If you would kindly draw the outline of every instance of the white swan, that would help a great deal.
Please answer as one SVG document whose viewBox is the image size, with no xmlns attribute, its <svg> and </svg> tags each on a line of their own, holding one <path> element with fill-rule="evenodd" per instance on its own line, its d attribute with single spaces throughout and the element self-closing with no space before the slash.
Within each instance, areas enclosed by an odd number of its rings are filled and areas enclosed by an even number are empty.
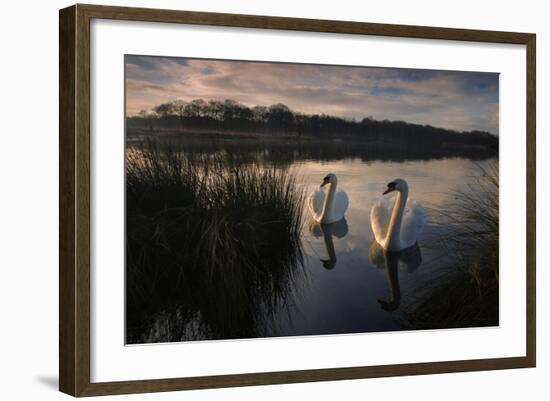
<svg viewBox="0 0 550 401">
<path fill-rule="evenodd" d="M 408 185 L 406 181 L 402 179 L 396 179 L 388 184 L 388 188 L 382 193 L 384 195 L 397 190 L 397 194 L 393 208 L 390 201 L 383 198 L 372 207 L 371 212 L 371 225 L 376 240 L 385 250 L 394 252 L 403 250 L 415 245 L 424 225 L 425 219 L 425 212 L 423 207 L 415 201 L 408 199 Z"/>
<path fill-rule="evenodd" d="M 329 173 L 324 179 L 318 190 L 314 191 L 309 195 L 308 204 L 311 212 L 315 221 L 322 224 L 328 224 L 336 222 L 342 219 L 349 205 L 349 200 L 347 195 L 344 191 L 340 190 L 337 191 L 337 178 L 335 174 Z M 329 184 L 328 193 L 325 194 L 323 187 Z"/>
</svg>

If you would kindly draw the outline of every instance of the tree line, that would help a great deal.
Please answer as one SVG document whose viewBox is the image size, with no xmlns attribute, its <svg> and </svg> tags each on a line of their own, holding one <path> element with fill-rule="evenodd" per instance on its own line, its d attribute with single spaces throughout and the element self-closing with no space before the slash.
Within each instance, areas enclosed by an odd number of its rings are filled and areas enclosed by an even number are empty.
<svg viewBox="0 0 550 401">
<path fill-rule="evenodd" d="M 160 104 L 149 111 L 141 110 L 138 115 L 127 117 L 127 127 L 153 130 L 166 128 L 170 129 L 231 131 L 279 134 L 325 138 L 347 136 L 369 139 L 369 140 L 409 142 L 413 145 L 419 141 L 425 143 L 435 140 L 450 144 L 474 145 L 498 149 L 498 137 L 488 132 L 479 130 L 464 132 L 401 121 L 377 120 L 369 116 L 360 120 L 343 118 L 324 114 L 309 114 L 293 111 L 281 103 L 268 106 L 259 105 L 250 107 L 230 99 L 222 100 L 213 100 L 195 99 L 188 102 L 177 100 Z"/>
</svg>

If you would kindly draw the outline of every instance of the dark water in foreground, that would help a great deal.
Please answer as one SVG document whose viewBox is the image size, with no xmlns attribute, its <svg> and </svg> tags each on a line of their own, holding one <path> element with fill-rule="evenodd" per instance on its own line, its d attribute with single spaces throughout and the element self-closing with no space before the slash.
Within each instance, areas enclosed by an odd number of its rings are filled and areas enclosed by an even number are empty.
<svg viewBox="0 0 550 401">
<path fill-rule="evenodd" d="M 304 227 L 301 236 L 304 259 L 303 274 L 297 275 L 289 291 L 287 301 L 263 322 L 257 336 L 286 336 L 332 334 L 400 330 L 404 328 L 404 307 L 423 285 L 426 278 L 452 265 L 452 253 L 438 243 L 444 230 L 432 208 L 445 209 L 453 200 L 453 191 L 470 191 L 469 186 L 480 172 L 479 167 L 497 163 L 496 159 L 473 161 L 465 158 L 395 161 L 367 160 L 355 157 L 319 158 L 311 156 L 300 159 L 285 157 L 284 168 L 298 176 L 298 186 L 308 194 L 318 186 L 325 175 L 330 172 L 338 175 L 338 186 L 348 194 L 350 204 L 344 221 L 325 227 L 314 224 L 309 211 L 304 203 Z M 422 204 L 427 210 L 427 221 L 417 247 L 399 256 L 385 254 L 376 247 L 370 222 L 370 208 L 381 197 L 387 183 L 395 178 L 405 178 L 409 185 L 409 196 Z M 160 310 L 141 331 L 138 342 L 159 342 L 174 341 L 171 332 L 179 315 Z M 179 341 L 209 339 L 209 334 L 202 331 L 199 316 L 178 323 Z"/>
</svg>

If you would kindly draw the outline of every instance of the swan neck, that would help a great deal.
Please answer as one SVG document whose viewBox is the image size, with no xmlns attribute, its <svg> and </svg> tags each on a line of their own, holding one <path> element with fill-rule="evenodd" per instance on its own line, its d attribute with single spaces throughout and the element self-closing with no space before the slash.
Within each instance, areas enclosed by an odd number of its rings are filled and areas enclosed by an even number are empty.
<svg viewBox="0 0 550 401">
<path fill-rule="evenodd" d="M 337 183 L 330 183 L 329 188 L 325 197 L 324 200 L 323 206 L 320 218 L 320 222 L 322 223 L 326 223 L 329 217 L 329 213 L 333 212 L 332 211 L 333 200 L 336 189 Z"/>
<path fill-rule="evenodd" d="M 400 236 L 402 220 L 407 199 L 408 195 L 408 189 L 400 190 L 397 194 L 395 203 L 389 225 L 386 240 L 386 249 L 390 251 L 399 251 L 401 246 Z"/>
</svg>

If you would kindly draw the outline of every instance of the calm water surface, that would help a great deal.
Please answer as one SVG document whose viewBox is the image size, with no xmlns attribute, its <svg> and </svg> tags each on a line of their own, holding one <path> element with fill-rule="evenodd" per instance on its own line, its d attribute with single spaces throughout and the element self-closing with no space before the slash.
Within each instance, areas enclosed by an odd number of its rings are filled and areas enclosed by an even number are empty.
<svg viewBox="0 0 550 401">
<path fill-rule="evenodd" d="M 348 159 L 326 162 L 312 160 L 294 163 L 292 168 L 298 175 L 308 194 L 318 186 L 324 176 L 330 171 L 338 176 L 338 186 L 347 192 L 350 202 L 345 221 L 324 230 L 313 222 L 309 210 L 305 210 L 306 224 L 302 234 L 305 257 L 305 274 L 295 285 L 292 304 L 277 314 L 272 325 L 266 329 L 266 336 L 277 336 L 326 334 L 399 330 L 403 326 L 402 305 L 430 272 L 448 267 L 450 263 L 445 249 L 438 245 L 438 239 L 442 234 L 435 213 L 430 213 L 431 208 L 445 208 L 452 200 L 454 191 L 468 191 L 474 176 L 480 174 L 478 166 L 484 167 L 495 160 L 481 162 L 455 158 L 438 160 L 396 162 L 380 161 L 366 162 L 359 159 Z M 427 208 L 427 223 L 418 242 L 419 247 L 401 260 L 386 256 L 372 245 L 374 238 L 370 223 L 370 208 L 380 197 L 388 182 L 396 178 L 405 178 L 409 184 L 409 196 Z M 370 258 L 368 251 L 373 246 Z"/>
<path fill-rule="evenodd" d="M 261 336 L 291 336 L 400 330 L 404 328 L 404 306 L 423 286 L 427 277 L 435 277 L 438 270 L 452 267 L 448 251 L 441 243 L 444 228 L 433 210 L 446 208 L 453 202 L 453 192 L 468 191 L 483 168 L 498 165 L 497 159 L 478 161 L 461 158 L 403 161 L 367 161 L 365 157 L 345 158 L 339 156 L 320 159 L 311 154 L 298 156 L 270 154 L 268 164 L 283 160 L 280 167 L 296 174 L 299 186 L 308 194 L 317 188 L 327 173 L 337 174 L 339 188 L 347 192 L 350 202 L 345 221 L 322 227 L 313 222 L 305 200 L 304 207 L 304 224 L 301 236 L 304 259 L 303 274 L 299 274 L 293 283 L 288 303 L 281 306 L 259 331 Z M 422 204 L 427 209 L 427 221 L 417 247 L 399 256 L 383 254 L 375 244 L 370 222 L 370 211 L 373 204 L 381 198 L 387 183 L 396 178 L 406 179 L 409 185 L 409 196 Z M 159 342 L 159 333 L 168 330 L 161 314 L 144 342 Z M 183 341 L 204 338 L 193 329 L 193 322 L 188 322 Z M 266 159 L 265 152 L 254 157 Z"/>
</svg>

